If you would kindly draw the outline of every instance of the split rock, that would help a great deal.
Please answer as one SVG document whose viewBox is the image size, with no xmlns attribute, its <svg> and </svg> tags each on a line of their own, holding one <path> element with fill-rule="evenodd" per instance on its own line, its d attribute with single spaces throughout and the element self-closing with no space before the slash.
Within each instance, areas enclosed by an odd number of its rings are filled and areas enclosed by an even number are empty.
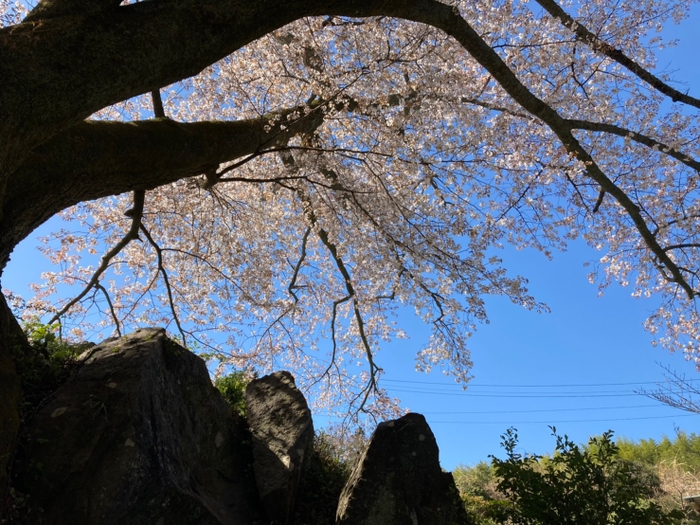
<svg viewBox="0 0 700 525">
<path fill-rule="evenodd" d="M 341 494 L 336 517 L 336 525 L 469 525 L 469 520 L 463 507 L 451 473 L 441 471 L 439 463 L 439 452 L 435 438 L 424 417 L 420 414 L 410 413 L 397 420 L 380 423 L 374 432 Z"/>
<path fill-rule="evenodd" d="M 293 376 L 289 372 L 281 371 L 252 381 L 246 388 L 246 415 L 253 438 L 254 462 L 254 470 L 261 501 L 266 514 L 272 523 L 287 525 L 292 519 L 305 459 L 308 455 L 314 434 L 311 414 L 304 396 L 296 387 Z"/>
</svg>

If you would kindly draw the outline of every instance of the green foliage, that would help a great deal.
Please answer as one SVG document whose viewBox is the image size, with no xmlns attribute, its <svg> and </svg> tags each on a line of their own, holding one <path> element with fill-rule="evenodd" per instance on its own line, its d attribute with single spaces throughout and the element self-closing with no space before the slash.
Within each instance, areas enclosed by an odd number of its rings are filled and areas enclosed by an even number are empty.
<svg viewBox="0 0 700 525">
<path fill-rule="evenodd" d="M 346 452 L 342 444 L 331 434 L 321 431 L 315 434 L 311 453 L 307 459 L 295 521 L 296 525 L 326 525 L 335 523 L 335 515 L 340 495 L 349 478 L 351 471 L 351 466 L 348 461 L 344 459 Z"/>
<path fill-rule="evenodd" d="M 455 468 L 453 475 L 457 487 L 461 494 L 473 496 L 479 496 L 489 498 L 493 498 L 497 481 L 493 467 L 487 463 L 482 461 L 471 467 L 461 465 Z"/>
<path fill-rule="evenodd" d="M 514 429 L 509 429 L 502 438 L 508 459 L 502 460 L 492 457 L 492 464 L 496 474 L 500 479 L 497 489 L 508 497 L 510 503 L 503 518 L 516 525 L 542 525 L 549 524 L 572 525 L 667 525 L 680 524 L 684 514 L 676 510 L 666 513 L 651 497 L 659 483 L 634 464 L 619 458 L 617 445 L 612 441 L 612 431 L 606 432 L 601 437 L 591 438 L 588 447 L 581 448 L 567 438 L 556 435 L 556 429 L 552 428 L 556 441 L 556 453 L 544 462 L 540 456 L 515 453 L 519 437 Z"/>
<path fill-rule="evenodd" d="M 230 374 L 221 377 L 215 380 L 214 385 L 219 391 L 231 407 L 233 412 L 239 416 L 244 417 L 246 412 L 245 401 L 245 389 L 249 382 L 255 377 L 243 371 L 235 371 Z"/>
<path fill-rule="evenodd" d="M 29 349 L 18 348 L 13 351 L 13 356 L 20 380 L 22 396 L 21 403 L 21 413 L 22 419 L 26 419 L 38 406 L 66 380 L 74 368 L 79 355 L 90 347 L 91 343 L 76 344 L 67 342 L 58 335 L 60 327 L 58 324 L 50 325 L 43 324 L 38 321 L 26 322 L 23 328 L 30 344 Z"/>
<path fill-rule="evenodd" d="M 497 525 L 499 516 L 504 516 L 504 510 L 507 504 L 497 490 L 498 481 L 493 466 L 482 461 L 473 466 L 458 466 L 452 473 L 466 512 L 472 523 L 476 525 Z"/>
<path fill-rule="evenodd" d="M 700 475 L 700 435 L 678 431 L 674 439 L 665 436 L 658 442 L 652 439 L 643 439 L 637 442 L 620 437 L 617 441 L 620 457 L 632 461 L 649 465 L 657 465 L 663 463 L 671 463 L 683 465 L 685 471 Z"/>
<path fill-rule="evenodd" d="M 504 522 L 508 506 L 508 502 L 504 500 L 493 500 L 486 497 L 463 494 L 459 494 L 462 501 L 468 517 L 473 525 L 497 525 Z"/>
</svg>

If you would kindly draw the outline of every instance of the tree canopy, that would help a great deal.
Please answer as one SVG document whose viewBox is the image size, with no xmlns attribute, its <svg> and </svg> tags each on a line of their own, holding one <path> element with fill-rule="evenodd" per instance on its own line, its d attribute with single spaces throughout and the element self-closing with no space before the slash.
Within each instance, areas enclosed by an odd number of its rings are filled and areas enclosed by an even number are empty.
<svg viewBox="0 0 700 525">
<path fill-rule="evenodd" d="M 354 407 L 381 412 L 393 405 L 375 383 L 382 366 L 376 355 L 380 342 L 403 335 L 392 319 L 397 309 L 408 305 L 433 329 L 430 341 L 417 357 L 421 370 L 439 366 L 463 382 L 469 378 L 468 336 L 486 318 L 484 296 L 500 294 L 529 309 L 547 309 L 527 292 L 527 279 L 504 269 L 497 255 L 499 246 L 534 247 L 549 255 L 579 237 L 604 253 L 596 277 L 602 287 L 614 281 L 631 285 L 638 296 L 658 295 L 661 304 L 646 326 L 660 344 L 696 355 L 698 340 L 698 157 L 697 98 L 675 89 L 671 76 L 657 72 L 654 50 L 667 45 L 660 28 L 685 17 L 692 2 L 658 0 L 569 2 L 533 1 L 340 0 L 162 1 L 43 0 L 31 9 L 4 0 L 0 1 L 0 269 L 5 266 L 15 245 L 55 214 L 76 222 L 74 230 L 57 232 L 44 247 L 56 268 L 26 308 L 79 333 L 91 308 L 103 314 L 99 323 L 118 332 L 138 324 L 160 324 L 229 365 L 296 368 L 303 384 L 324 384 L 327 404 L 341 396 Z M 1 369 L 11 377 L 9 334 L 21 337 L 3 299 Z M 60 282 L 76 285 L 75 301 L 54 304 L 52 296 Z"/>
</svg>

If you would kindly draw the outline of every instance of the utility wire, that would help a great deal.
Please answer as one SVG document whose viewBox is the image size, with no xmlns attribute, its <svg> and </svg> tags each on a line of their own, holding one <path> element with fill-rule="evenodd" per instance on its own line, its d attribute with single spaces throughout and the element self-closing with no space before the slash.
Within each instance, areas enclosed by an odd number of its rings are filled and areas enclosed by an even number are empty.
<svg viewBox="0 0 700 525">
<path fill-rule="evenodd" d="M 470 383 L 466 385 L 470 388 L 486 387 L 509 388 L 558 388 L 581 387 L 621 386 L 644 385 L 657 385 L 664 381 L 649 381 L 645 382 L 632 382 L 610 383 L 553 384 L 522 384 Z M 449 387 L 457 387 L 462 388 L 465 386 L 457 383 L 448 384 L 440 382 L 419 381 L 407 380 L 390 379 L 382 377 L 381 381 L 389 383 L 398 383 L 421 384 L 437 385 Z M 687 379 L 688 382 L 700 381 L 700 379 Z"/>
<path fill-rule="evenodd" d="M 605 422 L 614 422 L 640 420 L 663 419 L 673 418 L 698 417 L 698 414 L 685 414 L 681 415 L 659 416 L 624 418 L 596 419 L 588 420 L 566 420 L 532 421 L 434 421 L 430 420 L 429 425 L 440 424 L 465 424 L 469 425 L 473 424 L 484 425 L 496 424 L 501 425 L 544 424 L 548 425 L 566 423 L 582 423 Z"/>
<path fill-rule="evenodd" d="M 663 406 L 659 404 L 650 404 L 648 405 L 616 406 L 612 407 L 593 407 L 571 408 L 538 409 L 494 411 L 490 410 L 486 411 L 420 411 L 421 414 L 426 415 L 433 415 L 437 414 L 441 415 L 452 414 L 499 414 L 522 413 L 558 412 L 575 411 L 589 411 L 612 410 L 625 410 L 647 408 L 663 408 Z"/>
<path fill-rule="evenodd" d="M 428 422 L 431 426 L 435 424 L 483 425 L 527 425 L 531 424 L 552 425 L 558 425 L 564 423 L 584 423 L 607 422 L 634 421 L 662 419 L 696 417 L 700 416 L 697 414 L 683 414 L 679 415 L 657 416 L 617 418 L 566 420 L 561 420 L 554 418 L 550 420 L 542 421 L 514 421 L 510 420 L 504 421 L 436 421 L 429 419 Z M 328 419 L 343 420 L 344 417 L 333 415 L 327 415 L 319 414 Z M 430 415 L 428 411 L 422 415 Z"/>
<path fill-rule="evenodd" d="M 415 394 L 428 395 L 472 397 L 503 398 L 589 398 L 612 397 L 637 397 L 641 395 L 636 393 L 565 393 L 558 394 L 558 393 L 549 394 L 545 393 L 521 393 L 515 392 L 508 394 L 490 393 L 453 392 L 418 390 L 394 388 L 391 392 L 413 393 Z"/>
</svg>

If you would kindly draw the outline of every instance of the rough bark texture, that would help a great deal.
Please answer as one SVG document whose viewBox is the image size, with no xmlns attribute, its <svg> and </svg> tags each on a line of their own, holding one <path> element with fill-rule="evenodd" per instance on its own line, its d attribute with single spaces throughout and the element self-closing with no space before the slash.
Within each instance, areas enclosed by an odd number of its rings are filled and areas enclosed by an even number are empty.
<svg viewBox="0 0 700 525">
<path fill-rule="evenodd" d="M 306 401 L 302 393 L 296 388 L 293 376 L 288 372 L 283 371 L 274 373 L 251 382 L 246 389 L 246 414 L 253 438 L 254 462 L 255 475 L 259 493 L 265 514 L 272 523 L 285 525 L 291 522 L 305 462 L 312 444 L 314 434 L 312 418 Z"/>
<path fill-rule="evenodd" d="M 22 522 L 29 523 L 102 525 L 117 524 L 191 523 L 244 525 L 260 523 L 248 433 L 233 417 L 227 404 L 211 383 L 204 361 L 167 338 L 161 329 L 142 329 L 127 336 L 106 342 L 90 350 L 91 355 L 72 379 L 59 390 L 32 420 L 27 430 L 28 442 L 22 453 L 24 461 L 17 465 L 16 488 L 30 495 L 30 512 Z"/>
<path fill-rule="evenodd" d="M 230 0 L 205 4 L 192 0 L 142 2 L 122 6 L 106 1 L 49 0 L 41 2 L 23 23 L 0 30 L 0 256 L 0 269 L 4 267 L 14 246 L 53 214 L 74 203 L 138 189 L 147 189 L 197 174 L 199 170 L 257 151 L 261 144 L 259 131 L 251 134 L 258 142 L 243 138 L 245 126 L 261 126 L 257 123 L 203 123 L 198 127 L 162 121 L 126 125 L 82 122 L 89 115 L 111 104 L 150 91 L 200 72 L 207 66 L 273 30 L 302 17 L 314 15 L 391 16 L 428 23 L 452 34 L 486 61 L 499 57 L 480 48 L 478 37 L 449 6 L 430 0 L 257 0 L 249 3 Z M 176 170 L 144 170 L 132 164 L 109 163 L 120 158 L 135 159 L 146 150 L 142 165 L 165 167 L 167 156 L 182 159 L 187 154 L 187 161 Z M 505 82 L 518 81 L 498 59 L 493 66 Z M 222 145 L 222 131 L 235 128 L 233 139 Z M 539 111 L 543 105 L 530 95 L 532 111 Z M 202 146 L 210 136 L 214 137 L 212 150 Z M 184 136 L 197 139 L 182 148 Z"/>
<path fill-rule="evenodd" d="M 0 136 L 8 139 L 0 144 L 0 166 L 9 174 L 23 161 L 27 152 L 105 106 L 144 93 L 198 73 L 207 66 L 271 31 L 304 16 L 343 13 L 381 14 L 390 2 L 297 0 L 259 0 L 252 2 L 229 0 L 203 4 L 194 0 L 181 0 L 174 2 L 144 2 L 121 6 L 106 2 L 92 2 L 91 9 L 78 9 L 74 0 L 53 0 L 40 4 L 24 23 L 0 31 L 0 77 L 9 88 L 0 91 Z"/>
<path fill-rule="evenodd" d="M 439 451 L 433 434 L 423 415 L 411 413 L 397 420 L 382 423 L 377 427 L 341 495 L 336 520 L 336 525 L 469 525 L 467 517 L 451 474 L 441 470 L 439 463 Z"/>
</svg>

